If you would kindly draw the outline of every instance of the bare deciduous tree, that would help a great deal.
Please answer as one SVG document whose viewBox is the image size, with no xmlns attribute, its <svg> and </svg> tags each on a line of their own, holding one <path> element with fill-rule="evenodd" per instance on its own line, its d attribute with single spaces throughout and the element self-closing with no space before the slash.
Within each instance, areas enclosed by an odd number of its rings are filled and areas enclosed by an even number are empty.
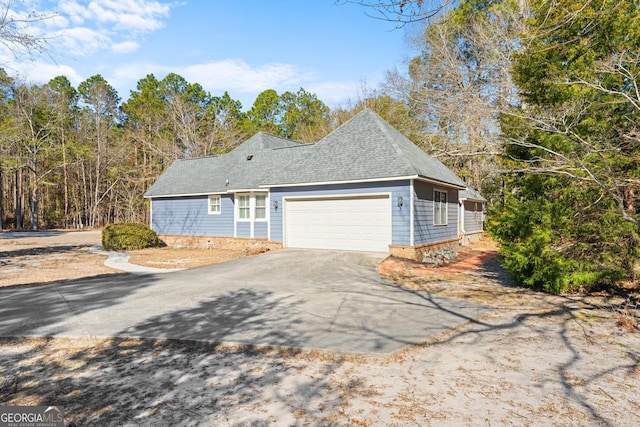
<svg viewBox="0 0 640 427">
<path fill-rule="evenodd" d="M 25 57 L 32 57 L 39 54 L 47 54 L 47 43 L 49 38 L 38 33 L 35 28 L 39 24 L 47 20 L 53 19 L 58 14 L 48 11 L 42 12 L 33 10 L 25 2 L 17 0 L 0 0 L 0 43 L 6 47 L 16 58 Z"/>
<path fill-rule="evenodd" d="M 340 4 L 349 3 L 357 4 L 364 7 L 374 13 L 366 13 L 370 16 L 375 18 L 394 22 L 398 22 L 401 26 L 409 23 L 427 21 L 437 16 L 456 3 L 454 0 L 338 0 L 336 3 Z"/>
<path fill-rule="evenodd" d="M 478 188 L 498 172 L 493 158 L 502 152 L 499 115 L 508 106 L 518 101 L 510 70 L 512 58 L 518 47 L 518 33 L 522 30 L 525 15 L 519 3 L 507 1 L 503 8 L 464 11 L 457 10 L 430 24 L 426 24 L 422 34 L 414 39 L 414 47 L 422 53 L 408 62 L 408 73 L 390 72 L 387 77 L 387 85 L 394 94 L 405 102 L 428 123 L 419 142 L 427 153 L 439 158 L 467 179 L 471 186 Z"/>
</svg>

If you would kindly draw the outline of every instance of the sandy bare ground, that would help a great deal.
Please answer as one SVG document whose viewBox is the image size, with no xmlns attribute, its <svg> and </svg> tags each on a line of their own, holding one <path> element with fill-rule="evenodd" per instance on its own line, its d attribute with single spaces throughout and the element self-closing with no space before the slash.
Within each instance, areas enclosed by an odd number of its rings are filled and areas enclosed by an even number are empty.
<svg viewBox="0 0 640 427">
<path fill-rule="evenodd" d="M 638 329 L 638 310 L 621 299 L 602 296 L 552 296 L 513 287 L 495 259 L 476 269 L 459 272 L 453 269 L 435 272 L 416 269 L 389 273 L 391 279 L 420 291 L 480 302 L 495 308 L 483 317 L 390 356 L 367 356 L 206 345 L 189 342 L 134 340 L 9 339 L 0 342 L 0 405 L 64 405 L 67 420 L 79 425 L 124 426 L 190 425 L 199 426 L 251 425 L 423 426 L 576 425 L 640 426 L 640 333 Z"/>
<path fill-rule="evenodd" d="M 24 233 L 26 237 L 6 238 L 0 232 L 0 287 L 24 284 L 34 284 L 106 274 L 120 273 L 120 271 L 104 266 L 106 256 L 91 253 L 88 248 L 101 244 L 101 231 L 90 231 L 88 232 L 63 232 L 44 237 L 30 237 L 30 233 Z M 231 250 L 174 249 L 165 247 L 131 251 L 130 263 L 158 268 L 191 268 L 224 261 L 256 253 L 243 250 Z"/>
</svg>

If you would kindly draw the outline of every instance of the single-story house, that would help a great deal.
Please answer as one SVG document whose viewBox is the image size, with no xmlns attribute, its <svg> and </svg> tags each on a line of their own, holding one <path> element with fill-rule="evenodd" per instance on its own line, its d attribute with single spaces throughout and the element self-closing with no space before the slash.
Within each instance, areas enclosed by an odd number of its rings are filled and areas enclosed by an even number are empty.
<svg viewBox="0 0 640 427">
<path fill-rule="evenodd" d="M 288 247 L 391 252 L 395 255 L 414 258 L 425 248 L 435 246 L 457 246 L 460 241 L 459 218 L 459 193 L 467 189 L 466 183 L 439 161 L 429 156 L 370 109 L 366 109 L 315 144 L 304 144 L 262 133 L 258 133 L 229 153 L 211 157 L 176 160 L 145 194 L 150 201 L 150 226 L 163 238 L 175 236 L 210 236 L 233 238 L 260 239 Z"/>
</svg>

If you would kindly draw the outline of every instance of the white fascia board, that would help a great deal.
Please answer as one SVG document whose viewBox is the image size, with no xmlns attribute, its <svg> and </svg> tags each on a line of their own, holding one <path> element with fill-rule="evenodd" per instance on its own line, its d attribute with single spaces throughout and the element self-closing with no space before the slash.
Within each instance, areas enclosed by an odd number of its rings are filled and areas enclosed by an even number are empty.
<svg viewBox="0 0 640 427">
<path fill-rule="evenodd" d="M 262 188 L 256 189 L 235 189 L 231 190 L 214 192 L 196 193 L 171 194 L 167 195 L 151 196 L 144 196 L 142 197 L 150 199 L 157 198 L 162 198 L 185 197 L 203 196 L 216 195 L 220 195 L 240 193 L 246 193 L 259 192 L 261 193 L 269 191 Z"/>
<path fill-rule="evenodd" d="M 471 198 L 461 198 L 458 200 L 463 201 L 471 201 L 476 202 L 485 203 L 488 201 L 479 199 Z"/>
<path fill-rule="evenodd" d="M 429 183 L 438 185 L 446 187 L 455 188 L 461 190 L 467 189 L 466 188 L 466 186 L 462 186 L 455 184 L 448 183 L 443 181 L 436 180 L 423 177 L 416 177 L 416 180 Z"/>
<path fill-rule="evenodd" d="M 237 193 L 254 193 L 258 192 L 260 193 L 264 193 L 268 192 L 268 190 L 260 188 L 256 189 L 239 189 L 229 190 L 226 192 L 230 194 Z"/>
<path fill-rule="evenodd" d="M 224 191 L 226 192 L 217 192 L 195 193 L 173 194 L 166 195 L 150 196 L 144 196 L 142 197 L 150 199 L 157 198 L 162 198 L 183 197 L 203 196 L 216 195 L 222 195 L 231 193 L 228 191 Z"/>
<path fill-rule="evenodd" d="M 327 181 L 284 184 L 268 184 L 260 185 L 260 188 L 273 188 L 290 187 L 313 186 L 335 185 L 361 183 L 383 182 L 407 180 L 416 180 L 464 190 L 467 187 L 431 179 L 419 176 L 420 175 L 413 175 L 411 176 L 388 177 L 384 178 L 373 178 L 357 180 Z"/>
</svg>

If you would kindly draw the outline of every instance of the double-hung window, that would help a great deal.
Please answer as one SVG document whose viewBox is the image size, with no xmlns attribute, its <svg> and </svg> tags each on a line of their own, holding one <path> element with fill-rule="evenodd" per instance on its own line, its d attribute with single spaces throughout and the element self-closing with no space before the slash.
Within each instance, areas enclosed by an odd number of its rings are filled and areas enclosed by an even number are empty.
<svg viewBox="0 0 640 427">
<path fill-rule="evenodd" d="M 211 214 L 220 214 L 221 212 L 221 196 L 219 195 L 210 195 L 208 198 L 208 213 Z"/>
<path fill-rule="evenodd" d="M 238 219 L 247 221 L 266 220 L 267 216 L 267 194 L 242 194 L 237 196 Z"/>
<path fill-rule="evenodd" d="M 239 219 L 243 219 L 250 220 L 251 218 L 250 199 L 250 195 L 239 195 L 238 198 L 238 215 Z"/>
<path fill-rule="evenodd" d="M 434 225 L 447 225 L 447 192 L 436 190 L 434 192 L 434 210 L 433 215 L 434 221 Z"/>
<path fill-rule="evenodd" d="M 258 220 L 265 220 L 266 218 L 266 195 L 262 194 L 259 194 L 255 195 L 255 219 Z"/>
</svg>

